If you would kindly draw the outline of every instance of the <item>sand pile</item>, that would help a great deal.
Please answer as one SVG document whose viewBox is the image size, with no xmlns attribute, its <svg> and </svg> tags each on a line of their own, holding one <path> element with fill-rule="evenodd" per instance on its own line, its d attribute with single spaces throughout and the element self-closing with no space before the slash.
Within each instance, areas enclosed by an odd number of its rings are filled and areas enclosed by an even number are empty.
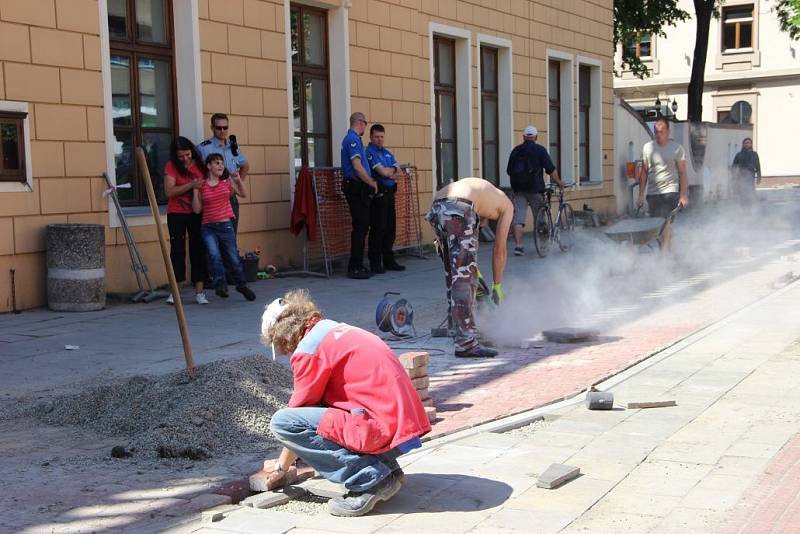
<svg viewBox="0 0 800 534">
<path fill-rule="evenodd" d="M 246 451 L 261 451 L 277 446 L 267 427 L 274 411 L 286 406 L 291 392 L 292 378 L 290 370 L 260 355 L 231 360 L 213 362 L 197 367 L 195 380 L 190 381 L 184 371 L 164 375 L 132 377 L 34 405 L 29 413 L 47 424 L 58 425 L 76 425 L 93 430 L 105 436 L 119 436 L 121 446 L 136 456 L 157 457 L 188 456 L 196 460 L 207 456 Z"/>
</svg>

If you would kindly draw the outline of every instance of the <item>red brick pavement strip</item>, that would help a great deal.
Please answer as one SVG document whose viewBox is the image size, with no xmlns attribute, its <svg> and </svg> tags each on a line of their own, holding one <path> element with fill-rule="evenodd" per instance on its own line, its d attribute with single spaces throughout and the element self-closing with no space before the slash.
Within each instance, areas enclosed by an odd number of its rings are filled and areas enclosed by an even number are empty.
<svg viewBox="0 0 800 534">
<path fill-rule="evenodd" d="M 800 432 L 786 443 L 770 462 L 760 477 L 742 496 L 720 531 L 727 534 L 796 533 L 800 531 Z"/>
<path fill-rule="evenodd" d="M 585 391 L 587 385 L 597 383 L 630 367 L 675 343 L 699 328 L 700 324 L 685 324 L 654 328 L 627 328 L 613 332 L 614 336 L 591 343 L 573 345 L 542 343 L 543 349 L 529 350 L 509 349 L 493 360 L 465 360 L 463 366 L 475 365 L 475 369 L 453 371 L 431 376 L 430 390 L 439 417 L 429 437 L 436 437 L 567 399 Z"/>
</svg>

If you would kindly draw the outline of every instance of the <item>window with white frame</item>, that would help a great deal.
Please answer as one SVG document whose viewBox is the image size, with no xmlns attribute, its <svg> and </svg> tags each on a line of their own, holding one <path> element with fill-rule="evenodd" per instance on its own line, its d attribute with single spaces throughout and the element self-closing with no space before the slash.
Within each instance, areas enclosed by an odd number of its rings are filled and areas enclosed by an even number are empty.
<svg viewBox="0 0 800 534">
<path fill-rule="evenodd" d="M 568 182 L 574 181 L 575 170 L 574 165 L 575 138 L 574 122 L 573 55 L 566 53 L 552 50 L 548 50 L 547 57 L 547 127 L 548 151 L 562 178 Z"/>
<path fill-rule="evenodd" d="M 471 34 L 469 30 L 447 26 L 431 22 L 429 26 L 430 48 L 430 71 L 431 122 L 432 126 L 431 135 L 433 150 L 434 185 L 437 189 L 463 176 L 473 175 L 472 158 L 472 97 L 471 74 Z"/>
<path fill-rule="evenodd" d="M 577 61 L 578 65 L 578 95 L 577 99 L 578 111 L 577 115 L 578 121 L 578 175 L 579 183 L 584 184 L 598 183 L 602 181 L 602 84 L 601 61 L 591 58 L 579 56 Z"/>
<path fill-rule="evenodd" d="M 754 18 L 753 14 L 754 8 L 753 4 L 728 6 L 722 8 L 722 38 L 721 43 L 723 51 L 732 51 L 753 48 L 753 32 Z"/>
</svg>

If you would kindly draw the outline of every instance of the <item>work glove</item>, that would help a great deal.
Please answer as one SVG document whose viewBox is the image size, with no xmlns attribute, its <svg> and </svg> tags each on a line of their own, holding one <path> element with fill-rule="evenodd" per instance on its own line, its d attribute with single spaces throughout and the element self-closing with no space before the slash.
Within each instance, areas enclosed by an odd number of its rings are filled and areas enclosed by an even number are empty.
<svg viewBox="0 0 800 534">
<path fill-rule="evenodd" d="M 492 289 L 492 300 L 497 306 L 504 300 L 505 296 L 504 289 L 503 291 L 502 283 L 494 283 Z"/>
<path fill-rule="evenodd" d="M 479 270 L 477 275 L 478 281 L 478 286 L 476 290 L 476 300 L 482 300 L 488 297 L 487 291 L 488 289 L 488 285 L 483 277 L 482 273 Z"/>
</svg>

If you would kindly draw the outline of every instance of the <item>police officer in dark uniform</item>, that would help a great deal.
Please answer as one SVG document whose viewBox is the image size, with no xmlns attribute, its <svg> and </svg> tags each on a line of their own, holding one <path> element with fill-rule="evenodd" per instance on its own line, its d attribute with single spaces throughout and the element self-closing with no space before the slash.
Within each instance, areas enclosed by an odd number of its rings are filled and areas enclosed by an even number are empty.
<svg viewBox="0 0 800 534">
<path fill-rule="evenodd" d="M 372 273 L 364 267 L 364 246 L 370 223 L 370 204 L 372 199 L 378 192 L 378 184 L 370 175 L 366 166 L 367 158 L 361 137 L 365 131 L 367 122 L 365 115 L 360 112 L 355 112 L 350 117 L 350 127 L 342 142 L 341 151 L 341 163 L 344 180 L 342 187 L 348 204 L 352 222 L 351 245 L 350 257 L 348 265 L 348 277 L 355 279 L 369 279 Z"/>
<path fill-rule="evenodd" d="M 378 182 L 378 194 L 372 199 L 370 209 L 370 222 L 368 255 L 372 274 L 383 273 L 387 270 L 402 271 L 406 267 L 398 264 L 394 257 L 393 248 L 396 235 L 396 221 L 395 194 L 397 190 L 397 184 L 395 179 L 400 173 L 400 168 L 394 156 L 384 145 L 385 129 L 381 124 L 373 124 L 370 129 L 370 142 L 366 149 L 367 159 L 372 178 Z"/>
<path fill-rule="evenodd" d="M 249 171 L 249 164 L 245 156 L 239 149 L 234 137 L 229 139 L 228 135 L 229 123 L 227 115 L 223 113 L 214 113 L 211 117 L 212 137 L 204 141 L 197 147 L 203 160 L 201 168 L 205 169 L 205 160 L 210 154 L 218 153 L 223 156 L 225 167 L 231 175 L 237 173 L 244 183 Z M 238 231 L 239 211 L 239 205 L 236 195 L 231 195 L 231 204 L 235 217 L 233 221 L 234 232 Z"/>
</svg>

